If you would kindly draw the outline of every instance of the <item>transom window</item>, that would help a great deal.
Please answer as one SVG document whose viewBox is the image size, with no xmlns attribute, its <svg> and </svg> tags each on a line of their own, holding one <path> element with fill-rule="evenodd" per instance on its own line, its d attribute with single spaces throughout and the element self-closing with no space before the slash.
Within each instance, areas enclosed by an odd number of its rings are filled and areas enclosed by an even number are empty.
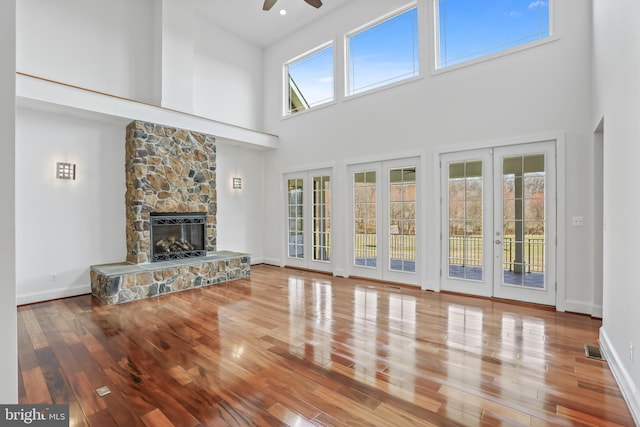
<svg viewBox="0 0 640 427">
<path fill-rule="evenodd" d="M 417 9 L 414 5 L 411 9 L 397 12 L 392 16 L 351 34 L 347 36 L 348 60 L 348 82 L 347 95 L 353 95 L 410 78 L 419 75 L 418 31 Z"/>
<path fill-rule="evenodd" d="M 438 35 L 437 55 L 438 68 L 444 68 L 489 55 L 546 38 L 550 36 L 550 15 L 549 0 L 436 0 Z"/>
<path fill-rule="evenodd" d="M 302 111 L 330 102 L 334 100 L 334 52 L 333 45 L 324 45 L 304 55 L 285 64 L 285 79 L 286 95 L 285 115 L 290 115 Z"/>
</svg>

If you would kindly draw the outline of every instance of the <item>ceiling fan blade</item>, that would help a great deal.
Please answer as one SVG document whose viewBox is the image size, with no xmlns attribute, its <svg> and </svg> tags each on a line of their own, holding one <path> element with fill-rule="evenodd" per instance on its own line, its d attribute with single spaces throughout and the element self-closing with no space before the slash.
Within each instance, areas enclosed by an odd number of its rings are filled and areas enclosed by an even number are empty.
<svg viewBox="0 0 640 427">
<path fill-rule="evenodd" d="M 305 2 L 312 6 L 316 8 L 318 8 L 322 6 L 322 1 L 320 0 L 305 0 Z"/>
<path fill-rule="evenodd" d="M 265 0 L 263 6 L 263 10 L 266 11 L 270 10 L 275 4 L 278 1 L 276 0 Z"/>
</svg>

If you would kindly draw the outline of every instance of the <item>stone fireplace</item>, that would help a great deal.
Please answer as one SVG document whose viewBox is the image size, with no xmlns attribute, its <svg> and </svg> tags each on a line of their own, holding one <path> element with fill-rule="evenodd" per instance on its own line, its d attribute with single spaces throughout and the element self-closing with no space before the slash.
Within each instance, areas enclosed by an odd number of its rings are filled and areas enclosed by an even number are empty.
<svg viewBox="0 0 640 427">
<path fill-rule="evenodd" d="M 217 203 L 216 182 L 216 153 L 215 138 L 211 135 L 136 120 L 127 126 L 125 167 L 126 181 L 125 205 L 127 262 L 90 266 L 92 294 L 104 304 L 116 304 L 238 279 L 250 276 L 250 258 L 247 254 L 225 251 L 217 251 L 216 226 Z"/>
<path fill-rule="evenodd" d="M 206 237 L 204 251 L 216 251 L 216 221 L 217 205 L 216 182 L 216 153 L 214 136 L 138 121 L 128 124 L 126 135 L 126 157 L 125 162 L 126 184 L 125 204 L 126 210 L 126 225 L 127 261 L 134 263 L 144 263 L 152 261 L 151 226 L 151 214 L 181 214 L 189 212 L 198 213 L 206 215 L 205 233 Z"/>
</svg>

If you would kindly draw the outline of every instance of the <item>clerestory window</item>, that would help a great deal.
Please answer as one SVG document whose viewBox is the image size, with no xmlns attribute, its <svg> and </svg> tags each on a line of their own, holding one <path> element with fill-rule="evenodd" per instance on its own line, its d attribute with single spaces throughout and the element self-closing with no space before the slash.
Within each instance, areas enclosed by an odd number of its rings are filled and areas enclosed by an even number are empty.
<svg viewBox="0 0 640 427">
<path fill-rule="evenodd" d="M 407 9 L 403 9 L 374 23 L 355 31 L 347 36 L 346 43 L 348 51 L 347 96 L 360 93 L 408 79 L 419 75 L 418 24 L 418 17 L 417 8 L 415 5 Z"/>
<path fill-rule="evenodd" d="M 285 109 L 285 115 L 289 115 L 310 109 L 317 106 L 328 103 L 334 100 L 334 53 L 333 44 L 321 46 L 285 64 L 284 68 L 286 93 Z"/>
<path fill-rule="evenodd" d="M 434 0 L 436 7 L 437 43 L 436 68 L 445 68 L 495 54 L 542 40 L 550 37 L 550 0 Z"/>
</svg>

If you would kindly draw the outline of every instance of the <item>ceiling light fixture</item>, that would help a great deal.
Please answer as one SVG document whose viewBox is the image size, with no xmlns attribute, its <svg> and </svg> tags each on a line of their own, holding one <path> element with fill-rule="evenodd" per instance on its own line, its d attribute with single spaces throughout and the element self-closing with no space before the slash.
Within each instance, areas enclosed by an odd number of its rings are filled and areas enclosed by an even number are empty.
<svg viewBox="0 0 640 427">
<path fill-rule="evenodd" d="M 270 10 L 275 4 L 278 0 L 264 0 L 263 6 L 263 10 L 266 11 Z M 304 0 L 306 3 L 316 8 L 318 8 L 322 6 L 322 1 L 320 0 Z"/>
<path fill-rule="evenodd" d="M 279 13 L 283 16 L 287 14 L 287 11 L 285 9 L 281 9 Z"/>
</svg>

